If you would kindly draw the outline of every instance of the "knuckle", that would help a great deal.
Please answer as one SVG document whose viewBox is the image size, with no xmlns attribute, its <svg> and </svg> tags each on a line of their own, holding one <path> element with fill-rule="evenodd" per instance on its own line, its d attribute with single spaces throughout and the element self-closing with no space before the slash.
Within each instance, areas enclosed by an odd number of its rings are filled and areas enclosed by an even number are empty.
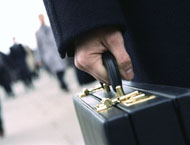
<svg viewBox="0 0 190 145">
<path fill-rule="evenodd" d="M 77 65 L 81 68 L 88 68 L 89 66 L 89 62 L 86 57 L 85 54 L 80 54 L 82 55 L 77 56 L 76 61 L 77 59 L 76 64 Z"/>
<path fill-rule="evenodd" d="M 125 67 L 131 65 L 131 60 L 129 56 L 124 56 L 126 57 L 120 57 L 119 61 L 119 65 L 122 67 Z"/>
<path fill-rule="evenodd" d="M 121 36 L 120 32 L 115 32 L 113 33 L 109 35 L 108 34 L 107 41 L 109 44 L 113 44 L 114 46 L 114 44 L 123 43 L 123 40 Z"/>
<path fill-rule="evenodd" d="M 81 67 L 77 59 L 75 57 L 74 62 L 75 66 L 80 69 L 81 69 Z"/>
</svg>

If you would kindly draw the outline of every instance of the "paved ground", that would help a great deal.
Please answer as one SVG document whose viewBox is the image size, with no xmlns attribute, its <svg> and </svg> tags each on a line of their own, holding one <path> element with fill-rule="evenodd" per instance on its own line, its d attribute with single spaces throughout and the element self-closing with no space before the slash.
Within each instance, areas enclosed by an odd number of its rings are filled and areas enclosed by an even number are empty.
<svg viewBox="0 0 190 145">
<path fill-rule="evenodd" d="M 40 79 L 35 81 L 34 84 L 35 88 L 32 90 L 26 90 L 21 82 L 14 85 L 14 89 L 17 95 L 15 99 L 7 99 L 3 93 L 3 89 L 0 89 L 0 93 L 2 101 L 3 112 L 5 129 L 6 129 L 6 135 L 4 139 L 0 139 L 0 145 L 84 145 L 82 137 L 72 101 L 72 96 L 78 92 L 82 89 L 76 81 L 75 75 L 72 69 L 69 69 L 66 74 L 66 81 L 69 82 L 69 86 L 72 92 L 68 93 L 63 92 L 59 87 L 57 82 L 54 77 L 50 76 L 43 71 L 40 75 Z M 97 83 L 94 83 L 90 86 L 93 86 Z"/>
</svg>

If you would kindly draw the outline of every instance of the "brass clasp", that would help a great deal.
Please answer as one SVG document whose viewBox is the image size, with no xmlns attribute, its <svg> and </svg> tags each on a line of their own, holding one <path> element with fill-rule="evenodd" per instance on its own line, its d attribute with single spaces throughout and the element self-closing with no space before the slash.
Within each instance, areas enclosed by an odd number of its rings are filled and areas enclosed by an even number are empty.
<svg viewBox="0 0 190 145">
<path fill-rule="evenodd" d="M 98 87 L 91 89 L 86 89 L 88 88 L 83 89 L 83 92 L 79 94 L 79 97 L 82 98 L 89 95 L 91 93 L 95 93 L 93 92 L 99 91 L 103 89 L 101 86 L 98 86 Z"/>
<path fill-rule="evenodd" d="M 87 96 L 91 93 L 94 93 L 98 91 L 104 90 L 105 93 L 109 93 L 110 91 L 110 86 L 107 84 L 102 84 L 104 85 L 100 86 L 99 85 L 94 88 L 88 89 L 84 88 L 86 89 L 83 89 L 83 92 L 79 94 L 80 99 L 81 98 Z"/>
<path fill-rule="evenodd" d="M 147 95 L 143 93 L 139 93 L 138 95 L 130 98 L 128 100 L 122 101 L 123 104 L 127 106 L 131 106 L 139 103 L 145 102 L 149 100 L 153 99 L 157 96 L 151 95 Z"/>
<path fill-rule="evenodd" d="M 108 98 L 103 98 L 100 104 L 99 104 L 95 107 L 98 112 L 106 109 L 112 106 L 113 104 L 112 100 Z"/>
<path fill-rule="evenodd" d="M 101 103 L 99 104 L 95 107 L 96 111 L 100 112 L 101 111 L 106 110 L 114 105 L 118 103 L 121 103 L 125 105 L 125 106 L 129 106 L 137 104 L 143 102 L 156 98 L 155 97 L 154 95 L 149 95 L 142 92 L 136 91 L 134 91 L 130 93 L 125 95 L 121 87 L 122 86 L 117 86 L 116 89 L 116 97 L 112 99 L 105 98 L 107 99 L 102 99 Z"/>
<path fill-rule="evenodd" d="M 124 106 L 129 106 L 133 105 L 150 100 L 155 98 L 155 96 L 153 95 L 148 94 L 138 91 L 134 91 L 130 93 L 126 94 L 124 92 L 121 86 L 117 86 L 116 89 L 116 95 L 113 99 L 105 98 L 102 99 L 100 104 L 96 105 L 95 109 L 99 112 L 103 110 L 106 110 L 116 104 L 120 103 L 126 105 Z M 80 94 L 79 95 L 80 98 L 87 96 L 98 91 L 100 91 L 104 90 L 104 92 L 108 94 L 110 91 L 110 86 L 105 84 L 101 85 L 103 86 L 99 86 L 95 88 L 91 89 L 84 89 L 82 93 Z"/>
</svg>

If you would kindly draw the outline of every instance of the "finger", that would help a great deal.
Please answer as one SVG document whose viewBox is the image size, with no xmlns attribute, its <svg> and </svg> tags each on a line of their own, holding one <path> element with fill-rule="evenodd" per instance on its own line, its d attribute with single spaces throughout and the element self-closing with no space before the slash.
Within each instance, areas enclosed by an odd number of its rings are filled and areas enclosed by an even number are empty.
<svg viewBox="0 0 190 145">
<path fill-rule="evenodd" d="M 120 72 L 122 77 L 127 80 L 132 80 L 134 76 L 134 74 L 133 69 L 130 57 L 126 51 L 124 46 L 124 42 L 122 34 L 118 31 L 117 32 L 107 35 L 103 42 L 110 51 L 114 56 L 116 59 L 118 66 Z"/>
<path fill-rule="evenodd" d="M 108 79 L 107 71 L 106 71 L 104 66 L 99 64 L 103 64 L 101 63 L 96 63 L 96 64 L 93 69 L 92 67 L 89 72 L 90 73 L 98 80 L 103 83 L 110 84 L 109 77 Z"/>
<path fill-rule="evenodd" d="M 92 76 L 97 80 L 103 83 L 105 83 L 109 84 L 109 82 L 108 78 L 105 78 L 104 75 L 103 76 L 102 78 L 102 74 L 106 74 L 105 73 L 103 70 L 103 72 L 101 71 L 97 71 L 99 72 L 95 71 L 97 70 L 93 71 L 95 69 L 91 68 L 93 69 L 88 68 L 87 70 L 87 68 L 82 66 L 78 63 L 75 63 L 75 66 L 79 69 L 85 72 L 86 72 Z M 98 70 L 101 70 L 101 68 L 98 68 Z M 102 69 L 104 69 L 103 67 Z"/>
<path fill-rule="evenodd" d="M 77 53 L 75 55 L 75 63 L 76 67 L 90 74 L 98 80 L 105 83 L 109 83 L 109 79 L 108 79 L 106 70 L 104 66 L 103 65 L 101 56 L 102 52 L 97 52 L 95 51 L 91 52 L 90 50 L 98 49 L 101 50 L 105 48 L 99 48 L 104 46 L 100 45 L 97 47 L 93 48 L 92 49 L 93 45 L 89 45 L 88 48 L 84 48 L 84 45 L 83 48 L 78 48 Z"/>
</svg>

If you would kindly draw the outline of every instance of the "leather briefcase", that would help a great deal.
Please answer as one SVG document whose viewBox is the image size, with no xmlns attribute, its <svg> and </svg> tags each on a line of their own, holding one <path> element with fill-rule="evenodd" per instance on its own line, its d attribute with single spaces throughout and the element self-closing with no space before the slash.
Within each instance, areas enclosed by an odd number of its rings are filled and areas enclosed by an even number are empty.
<svg viewBox="0 0 190 145">
<path fill-rule="evenodd" d="M 75 108 L 86 145 L 189 145 L 190 141 L 190 89 L 162 86 L 123 81 L 122 83 L 113 57 L 110 53 L 106 53 L 103 58 L 112 87 L 108 85 L 104 84 L 99 87 L 92 89 L 85 89 L 82 94 L 74 96 L 74 102 Z"/>
</svg>

